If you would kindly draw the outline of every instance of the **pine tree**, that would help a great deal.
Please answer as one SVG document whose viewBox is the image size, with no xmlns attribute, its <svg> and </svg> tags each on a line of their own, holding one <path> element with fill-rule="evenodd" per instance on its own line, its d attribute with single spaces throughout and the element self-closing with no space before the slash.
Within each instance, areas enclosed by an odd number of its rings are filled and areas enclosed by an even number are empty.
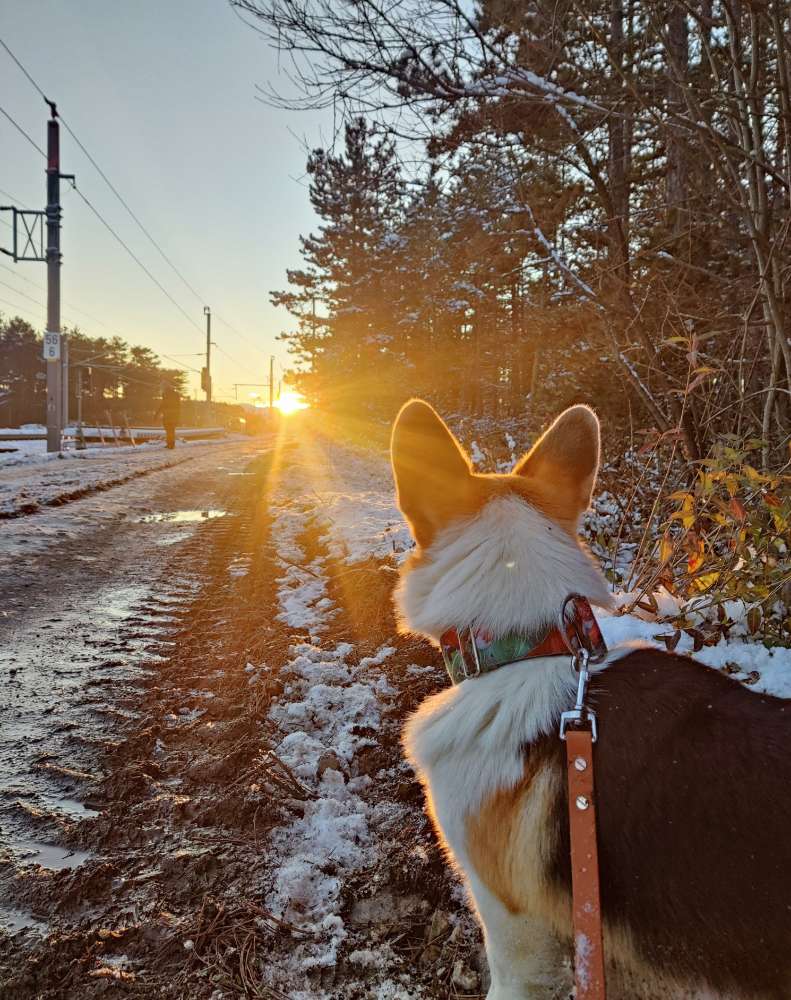
<svg viewBox="0 0 791 1000">
<path fill-rule="evenodd" d="M 322 223 L 317 233 L 301 238 L 301 252 L 306 268 L 287 272 L 291 290 L 272 293 L 272 303 L 285 306 L 297 319 L 298 330 L 283 336 L 293 356 L 308 368 L 300 378 L 300 387 L 310 395 L 320 395 L 324 404 L 339 410 L 356 409 L 361 401 L 382 399 L 379 384 L 396 359 L 392 300 L 394 259 L 398 238 L 395 233 L 402 208 L 403 184 L 392 141 L 376 137 L 364 119 L 359 118 L 346 125 L 344 150 L 340 155 L 319 148 L 308 158 L 311 202 Z"/>
</svg>

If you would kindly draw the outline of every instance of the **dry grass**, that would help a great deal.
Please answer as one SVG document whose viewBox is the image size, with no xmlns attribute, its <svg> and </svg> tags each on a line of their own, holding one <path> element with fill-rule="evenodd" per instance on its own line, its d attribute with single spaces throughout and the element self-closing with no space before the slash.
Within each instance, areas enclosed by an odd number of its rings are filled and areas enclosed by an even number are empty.
<svg viewBox="0 0 791 1000">
<path fill-rule="evenodd" d="M 207 895 L 203 901 L 192 922 L 182 929 L 189 944 L 186 973 L 197 964 L 203 968 L 207 980 L 212 986 L 231 991 L 232 996 L 243 996 L 252 1000 L 289 1000 L 287 994 L 266 984 L 266 965 L 273 938 L 277 933 L 299 938 L 301 931 L 279 919 L 252 900 L 243 899 L 232 905 Z"/>
</svg>

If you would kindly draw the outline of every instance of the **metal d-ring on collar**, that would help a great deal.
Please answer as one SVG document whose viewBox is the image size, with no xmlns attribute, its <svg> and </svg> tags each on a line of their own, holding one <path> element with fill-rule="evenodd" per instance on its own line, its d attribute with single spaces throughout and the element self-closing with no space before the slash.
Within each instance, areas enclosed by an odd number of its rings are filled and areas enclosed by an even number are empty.
<svg viewBox="0 0 791 1000">
<path fill-rule="evenodd" d="M 586 705 L 586 698 L 590 675 L 588 668 L 590 662 L 600 662 L 606 654 L 606 647 L 600 652 L 592 653 L 589 648 L 589 637 L 586 633 L 585 624 L 578 614 L 572 614 L 571 619 L 567 618 L 567 607 L 579 600 L 587 602 L 581 594 L 569 594 L 564 601 L 559 616 L 559 630 L 570 650 L 572 667 L 578 674 L 577 696 L 574 708 L 561 713 L 559 736 L 565 742 L 567 729 L 583 727 L 587 724 L 590 728 L 592 742 L 596 742 L 598 733 L 596 716 L 593 710 Z"/>
</svg>

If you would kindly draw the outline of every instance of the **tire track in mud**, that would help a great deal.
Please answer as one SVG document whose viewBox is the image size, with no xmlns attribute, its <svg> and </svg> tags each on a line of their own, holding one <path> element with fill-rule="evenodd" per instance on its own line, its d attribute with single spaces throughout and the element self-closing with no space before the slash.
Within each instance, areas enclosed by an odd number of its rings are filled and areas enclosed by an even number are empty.
<svg viewBox="0 0 791 1000">
<path fill-rule="evenodd" d="M 96 728 L 68 723 L 59 761 L 47 759 L 39 762 L 64 802 L 68 795 L 76 814 L 63 817 L 61 809 L 33 809 L 24 811 L 23 822 L 58 847 L 90 851 L 80 866 L 65 865 L 59 870 L 22 867 L 6 856 L 0 867 L 0 893 L 12 918 L 33 911 L 41 920 L 36 931 L 58 930 L 47 945 L 29 932 L 13 938 L 0 934 L 0 996 L 11 998 L 45 995 L 72 997 L 89 996 L 87 988 L 63 981 L 63 963 L 72 962 L 77 943 L 84 942 L 84 928 L 107 915 L 111 927 L 117 920 L 117 908 L 109 897 L 124 879 L 113 842 L 122 842 L 125 823 L 123 795 L 113 797 L 113 787 L 147 789 L 146 782 L 156 776 L 124 759 L 128 736 L 139 745 L 139 731 L 146 728 L 147 699 L 156 688 L 155 678 L 165 670 L 177 642 L 183 639 L 184 623 L 195 617 L 191 606 L 199 589 L 198 577 L 208 560 L 219 575 L 225 573 L 226 555 L 244 519 L 229 495 L 230 515 L 200 525 L 192 539 L 172 548 L 171 565 L 142 602 L 130 603 L 113 636 L 85 635 L 102 658 L 102 669 L 92 671 L 81 708 L 101 718 Z M 211 692 L 187 691 L 187 696 L 166 726 L 188 724 Z M 226 493 L 251 493 L 239 487 L 247 478 L 227 483 Z M 133 671 L 126 668 L 131 653 L 144 657 Z M 107 981 L 126 982 L 122 969 Z M 199 614 L 207 619 L 206 600 L 199 602 Z M 98 976 L 99 995 L 104 976 Z"/>
<path fill-rule="evenodd" d="M 310 794 L 289 823 L 274 830 L 260 887 L 275 917 L 296 926 L 305 935 L 281 934 L 274 939 L 269 961 L 259 974 L 260 988 L 298 1000 L 400 1000 L 479 995 L 484 972 L 479 932 L 449 875 L 422 807 L 422 794 L 400 752 L 400 731 L 404 716 L 444 680 L 432 649 L 423 642 L 397 636 L 391 598 L 396 575 L 391 561 L 342 562 L 347 546 L 332 534 L 332 516 L 311 484 L 321 464 L 313 440 L 289 471 L 289 489 L 279 492 L 274 506 L 276 555 L 282 569 L 278 596 L 280 618 L 302 627 L 302 640 L 291 644 L 281 671 L 283 694 L 274 698 L 269 717 L 278 724 L 276 752 L 292 767 Z M 371 489 L 367 475 L 362 489 Z"/>
</svg>

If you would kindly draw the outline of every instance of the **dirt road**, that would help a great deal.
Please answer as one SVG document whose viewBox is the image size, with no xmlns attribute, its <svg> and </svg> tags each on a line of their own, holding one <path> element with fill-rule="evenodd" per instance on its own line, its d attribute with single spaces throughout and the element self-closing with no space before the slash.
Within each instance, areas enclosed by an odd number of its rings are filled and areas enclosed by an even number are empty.
<svg viewBox="0 0 791 1000">
<path fill-rule="evenodd" d="M 383 465 L 293 424 L 278 440 L 192 450 L 183 464 L 39 514 L 41 543 L 19 517 L 3 525 L 7 572 L 0 588 L 3 733 L 0 742 L 0 926 L 0 996 L 5 1000 L 87 1000 L 106 996 L 214 1000 L 239 997 L 360 998 L 477 997 L 485 985 L 477 931 L 447 873 L 422 810 L 422 796 L 400 754 L 398 739 L 403 716 L 443 680 L 431 649 L 397 636 L 390 606 L 396 552 L 404 544 Z"/>
<path fill-rule="evenodd" d="M 168 649 L 161 641 L 163 629 L 176 619 L 165 609 L 181 607 L 196 586 L 190 566 L 175 572 L 172 555 L 188 544 L 206 514 L 237 492 L 235 477 L 261 445 L 237 444 L 224 448 L 193 449 L 165 471 L 151 473 L 141 481 L 3 524 L 0 589 L 0 668 L 5 682 L 0 693 L 3 726 L 0 732 L 0 822 L 5 860 L 38 862 L 50 869 L 74 868 L 86 857 L 82 852 L 70 852 L 59 846 L 63 827 L 94 812 L 73 794 L 81 782 L 67 772 L 88 773 L 95 767 L 96 749 L 120 721 L 135 718 L 141 664 L 153 664 Z M 194 505 L 196 521 L 171 521 L 171 513 Z M 0 908 L 0 922 L 23 922 L 24 914 L 8 915 Z M 160 523 L 157 512 L 168 513 Z"/>
</svg>

